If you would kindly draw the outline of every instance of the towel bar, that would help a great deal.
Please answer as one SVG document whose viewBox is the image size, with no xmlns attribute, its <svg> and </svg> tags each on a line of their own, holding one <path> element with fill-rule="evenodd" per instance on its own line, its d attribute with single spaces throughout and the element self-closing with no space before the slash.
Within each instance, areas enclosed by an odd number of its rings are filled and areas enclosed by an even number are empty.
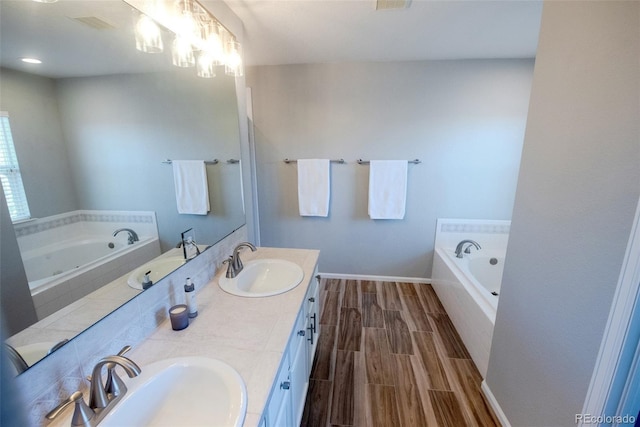
<svg viewBox="0 0 640 427">
<path fill-rule="evenodd" d="M 205 164 L 210 165 L 214 165 L 219 163 L 219 159 L 215 159 L 210 161 L 209 160 L 205 161 L 204 160 Z M 172 164 L 172 160 L 171 159 L 167 159 L 163 161 L 162 162 L 162 163 L 167 164 Z"/>
<path fill-rule="evenodd" d="M 357 162 L 358 164 L 362 165 L 366 164 L 370 164 L 370 161 L 366 160 L 358 159 Z M 408 160 L 407 162 L 410 164 L 419 164 L 422 162 L 418 159 L 413 159 L 415 160 Z"/>
<path fill-rule="evenodd" d="M 342 164 L 346 163 L 344 159 L 336 159 L 334 160 L 330 160 L 331 163 L 335 163 Z M 297 160 L 295 159 L 291 159 L 285 158 L 283 161 L 288 164 L 291 163 L 297 163 Z"/>
</svg>

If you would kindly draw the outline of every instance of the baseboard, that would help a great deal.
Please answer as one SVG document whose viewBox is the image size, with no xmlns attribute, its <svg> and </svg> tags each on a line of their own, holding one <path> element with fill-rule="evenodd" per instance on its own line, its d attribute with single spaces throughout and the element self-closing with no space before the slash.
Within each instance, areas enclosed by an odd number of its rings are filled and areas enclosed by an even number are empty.
<svg viewBox="0 0 640 427">
<path fill-rule="evenodd" d="M 484 395 L 487 399 L 495 414 L 498 419 L 503 427 L 511 427 L 510 423 L 492 392 L 491 391 L 485 380 L 483 380 L 481 385 L 481 389 Z"/>
<path fill-rule="evenodd" d="M 385 281 L 394 282 L 419 283 L 432 283 L 432 279 L 428 278 L 411 277 L 389 276 L 367 275 L 343 274 L 331 273 L 327 273 L 319 272 L 319 276 L 322 278 L 344 279 L 357 280 Z"/>
</svg>

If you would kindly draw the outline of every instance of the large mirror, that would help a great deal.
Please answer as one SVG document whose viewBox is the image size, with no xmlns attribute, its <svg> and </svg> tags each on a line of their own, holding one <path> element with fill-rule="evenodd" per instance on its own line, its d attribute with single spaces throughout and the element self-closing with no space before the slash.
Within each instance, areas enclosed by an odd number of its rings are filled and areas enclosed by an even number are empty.
<svg viewBox="0 0 640 427">
<path fill-rule="evenodd" d="M 134 30 L 135 13 L 129 5 L 120 1 L 73 0 L 44 3 L 27 0 L 1 0 L 0 8 L 0 110 L 7 113 L 31 216 L 39 220 L 14 225 L 17 237 L 14 246 L 17 253 L 26 245 L 32 250 L 45 246 L 32 236 L 43 229 L 62 245 L 71 237 L 58 232 L 71 221 L 100 223 L 112 243 L 127 246 L 130 233 L 126 231 L 112 237 L 117 228 L 131 228 L 143 237 L 157 229 L 155 244 L 158 252 L 149 251 L 124 258 L 140 264 L 169 251 L 182 255 L 176 247 L 181 241 L 181 233 L 187 230 L 202 251 L 245 224 L 241 178 L 238 109 L 234 76 L 226 76 L 222 67 L 214 78 L 199 78 L 194 68 L 179 68 L 172 65 L 169 34 L 163 34 L 166 52 L 150 54 L 136 50 Z M 167 160 L 204 160 L 210 210 L 205 214 L 178 214 L 173 166 Z M 130 288 L 121 295 L 99 301 L 86 319 L 75 318 L 72 322 L 51 320 L 49 328 L 39 327 L 30 334 L 34 341 L 58 342 L 76 335 L 138 293 Z M 34 297 L 39 326 L 60 314 L 59 306 L 51 316 Z M 24 57 L 38 57 L 42 64 L 31 64 L 20 61 Z M 27 335 L 23 330 L 21 339 L 11 344 L 27 345 Z M 4 252 L 6 237 L 3 233 L 3 269 L 9 268 Z M 92 278 L 92 289 L 99 289 L 104 283 Z"/>
</svg>

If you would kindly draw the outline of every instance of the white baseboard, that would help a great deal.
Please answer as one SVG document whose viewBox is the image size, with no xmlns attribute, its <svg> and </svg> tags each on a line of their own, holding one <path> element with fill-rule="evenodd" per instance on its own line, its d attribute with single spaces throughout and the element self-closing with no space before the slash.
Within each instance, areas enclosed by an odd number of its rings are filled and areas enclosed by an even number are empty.
<svg viewBox="0 0 640 427">
<path fill-rule="evenodd" d="M 484 395 L 487 399 L 495 414 L 498 419 L 503 427 L 511 427 L 510 423 L 492 392 L 491 391 L 485 380 L 483 380 L 481 385 L 481 389 Z"/>
<path fill-rule="evenodd" d="M 432 279 L 428 278 L 410 277 L 388 276 L 366 275 L 342 274 L 332 273 L 328 273 L 318 272 L 319 276 L 322 278 L 347 279 L 354 280 L 360 280 L 383 281 L 395 282 L 418 283 L 432 283 Z"/>
</svg>

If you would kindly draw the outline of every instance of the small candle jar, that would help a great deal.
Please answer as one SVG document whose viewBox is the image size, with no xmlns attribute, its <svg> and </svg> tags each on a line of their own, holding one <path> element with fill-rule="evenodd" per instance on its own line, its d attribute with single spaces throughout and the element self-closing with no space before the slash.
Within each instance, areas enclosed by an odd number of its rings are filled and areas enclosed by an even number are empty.
<svg viewBox="0 0 640 427">
<path fill-rule="evenodd" d="M 174 306 L 169 309 L 169 313 L 172 327 L 173 330 L 183 330 L 189 326 L 188 307 L 184 304 L 180 304 Z"/>
</svg>

